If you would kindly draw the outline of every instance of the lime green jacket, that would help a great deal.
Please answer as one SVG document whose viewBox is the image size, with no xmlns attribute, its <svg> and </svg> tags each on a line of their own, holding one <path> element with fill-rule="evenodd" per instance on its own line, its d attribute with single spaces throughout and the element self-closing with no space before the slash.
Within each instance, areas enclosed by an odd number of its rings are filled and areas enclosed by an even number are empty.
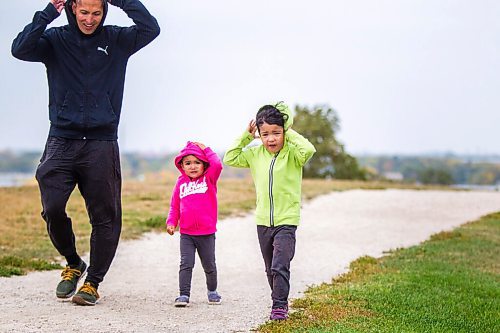
<svg viewBox="0 0 500 333">
<path fill-rule="evenodd" d="M 223 161 L 226 165 L 244 168 L 250 168 L 256 189 L 256 221 L 258 225 L 268 226 L 291 225 L 299 225 L 300 216 L 302 168 L 316 151 L 313 145 L 305 138 L 290 127 L 285 133 L 285 140 L 283 148 L 276 154 L 269 153 L 263 145 L 247 147 L 253 140 L 253 136 L 247 131 L 239 138 L 233 144 L 225 154 Z"/>
</svg>

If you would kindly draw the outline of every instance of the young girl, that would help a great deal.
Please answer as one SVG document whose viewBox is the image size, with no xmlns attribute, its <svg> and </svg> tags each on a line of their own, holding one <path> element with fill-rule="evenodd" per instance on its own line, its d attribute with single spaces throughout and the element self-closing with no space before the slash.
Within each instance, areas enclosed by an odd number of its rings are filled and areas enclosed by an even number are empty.
<svg viewBox="0 0 500 333">
<path fill-rule="evenodd" d="M 224 156 L 224 163 L 231 166 L 250 168 L 255 186 L 257 199 L 256 212 L 257 232 L 269 284 L 272 291 L 272 308 L 270 320 L 282 320 L 288 318 L 288 298 L 290 286 L 290 263 L 293 258 L 295 250 L 295 234 L 300 218 L 302 168 L 315 152 L 314 146 L 305 138 L 290 128 L 292 121 L 289 109 L 283 102 L 273 105 L 265 105 L 258 110 L 255 120 L 251 120 L 245 132 L 229 149 Z M 244 148 L 254 140 L 257 129 L 263 145 Z"/>
<path fill-rule="evenodd" d="M 178 178 L 172 194 L 169 214 L 166 222 L 168 234 L 173 235 L 178 224 L 179 225 L 180 239 L 180 248 L 181 260 L 179 274 L 179 284 L 180 296 L 175 299 L 174 306 L 179 307 L 188 307 L 191 287 L 192 272 L 195 261 L 195 252 L 198 252 L 206 277 L 209 304 L 220 304 L 222 298 L 217 292 L 217 272 L 215 258 L 215 237 L 217 218 L 217 182 L 222 170 L 222 165 L 218 156 L 209 148 L 198 142 L 188 142 L 186 146 L 175 159 L 175 164 L 181 174 Z"/>
</svg>

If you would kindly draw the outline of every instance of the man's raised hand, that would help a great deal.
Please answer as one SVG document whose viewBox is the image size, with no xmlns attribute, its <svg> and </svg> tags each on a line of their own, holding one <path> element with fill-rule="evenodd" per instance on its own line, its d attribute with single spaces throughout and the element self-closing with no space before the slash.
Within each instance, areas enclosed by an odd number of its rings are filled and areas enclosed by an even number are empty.
<svg viewBox="0 0 500 333">
<path fill-rule="evenodd" d="M 66 0 L 50 0 L 50 3 L 52 3 L 58 12 L 59 13 L 61 13 L 64 8 L 64 7 Z"/>
</svg>

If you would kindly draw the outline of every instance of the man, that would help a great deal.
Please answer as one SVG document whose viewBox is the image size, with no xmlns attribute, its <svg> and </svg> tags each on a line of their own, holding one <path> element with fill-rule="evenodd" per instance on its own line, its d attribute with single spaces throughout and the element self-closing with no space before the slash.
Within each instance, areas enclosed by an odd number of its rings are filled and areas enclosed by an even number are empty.
<svg viewBox="0 0 500 333">
<path fill-rule="evenodd" d="M 121 228 L 121 176 L 117 134 L 122 102 L 126 67 L 129 57 L 157 37 L 160 31 L 158 23 L 139 0 L 51 0 L 44 10 L 36 12 L 32 22 L 17 36 L 12 45 L 12 55 L 21 60 L 45 63 L 49 88 L 49 107 L 50 129 L 44 152 L 36 172 L 43 207 L 42 216 L 46 223 L 49 236 L 57 251 L 66 258 L 67 264 L 61 275 L 62 279 L 56 287 L 56 296 L 63 299 L 72 297 L 74 303 L 82 305 L 95 305 L 99 298 L 97 290 L 111 264 L 118 244 Z M 71 220 L 65 212 L 67 200 L 77 184 L 84 199 L 92 228 L 90 243 L 90 260 L 88 268 L 77 252 Z M 103 26 L 108 9 L 108 3 L 122 9 L 136 24 L 130 27 Z M 64 9 L 69 23 L 64 26 L 47 29 L 47 25 L 57 18 Z M 83 285 L 76 294 L 77 284 L 87 270 L 87 276 Z"/>
</svg>

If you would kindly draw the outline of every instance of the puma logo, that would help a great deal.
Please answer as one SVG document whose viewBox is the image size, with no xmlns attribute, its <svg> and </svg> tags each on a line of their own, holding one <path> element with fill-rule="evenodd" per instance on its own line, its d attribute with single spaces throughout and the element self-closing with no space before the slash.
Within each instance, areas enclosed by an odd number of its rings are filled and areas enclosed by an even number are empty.
<svg viewBox="0 0 500 333">
<path fill-rule="evenodd" d="M 108 57 L 108 53 L 107 50 L 108 46 L 104 47 L 106 48 L 98 47 L 97 46 L 97 50 L 100 51 L 104 52 Z"/>
</svg>

